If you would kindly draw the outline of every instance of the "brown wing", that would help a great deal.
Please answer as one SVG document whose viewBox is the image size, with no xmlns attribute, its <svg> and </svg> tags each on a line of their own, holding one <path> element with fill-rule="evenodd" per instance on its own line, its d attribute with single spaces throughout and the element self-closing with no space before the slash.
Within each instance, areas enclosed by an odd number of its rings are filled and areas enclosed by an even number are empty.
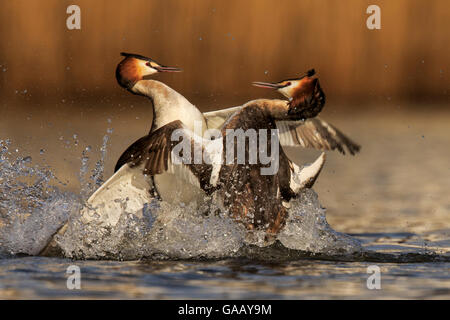
<svg viewBox="0 0 450 320">
<path fill-rule="evenodd" d="M 287 210 L 283 207 L 281 198 L 279 194 L 285 192 L 282 188 L 283 180 L 289 181 L 289 177 L 283 176 L 290 173 L 288 164 L 280 165 L 286 172 L 279 170 L 274 174 L 262 175 L 260 170 L 270 164 L 262 164 L 259 160 L 255 165 L 249 162 L 249 143 L 245 143 L 245 163 L 239 164 L 237 160 L 237 144 L 234 145 L 234 162 L 222 166 L 220 173 L 221 192 L 223 192 L 224 205 L 229 208 L 231 217 L 243 224 L 249 230 L 266 230 L 266 239 L 271 238 L 279 232 L 284 225 L 287 217 Z M 227 129 L 242 129 L 243 133 L 250 129 L 254 130 L 255 135 L 259 135 L 259 129 L 276 129 L 274 119 L 267 115 L 269 106 L 267 104 L 268 100 L 259 100 L 247 104 L 233 115 L 223 126 L 222 133 L 225 142 L 230 137 Z M 278 147 L 281 164 L 288 161 L 282 150 Z M 267 141 L 267 150 L 271 149 L 272 137 L 269 133 Z M 286 106 L 285 101 L 281 105 Z M 255 136 L 259 140 L 259 136 Z"/>
<path fill-rule="evenodd" d="M 185 129 L 181 121 L 177 120 L 165 125 L 146 136 L 141 138 L 131 145 L 120 157 L 115 167 L 115 172 L 125 164 L 129 163 L 132 167 L 144 164 L 142 173 L 152 176 L 163 173 L 171 170 L 168 168 L 178 164 L 172 164 L 171 157 L 172 149 L 180 142 L 171 140 L 173 132 L 178 129 L 186 130 L 183 138 L 190 139 L 191 155 L 194 155 L 194 149 L 199 147 L 197 143 L 192 137 L 189 130 Z M 210 189 L 209 183 L 212 170 L 211 165 L 200 163 L 202 164 L 187 163 L 183 162 L 182 166 L 186 166 L 197 179 L 202 189 L 206 190 Z M 202 143 L 201 147 L 203 155 L 206 152 Z M 181 157 L 184 155 L 178 155 Z"/>
<path fill-rule="evenodd" d="M 115 167 L 115 171 L 119 170 L 124 164 L 128 163 L 132 166 L 136 166 L 145 162 L 144 172 L 151 175 L 160 174 L 167 170 L 169 157 L 174 144 L 171 140 L 171 136 L 174 130 L 184 128 L 181 121 L 176 120 L 139 139 L 130 146 L 126 150 L 120 157 Z"/>
<path fill-rule="evenodd" d="M 354 155 L 359 152 L 361 147 L 332 125 L 318 118 L 313 118 L 305 121 L 277 121 L 277 126 L 280 131 L 280 143 L 284 146 L 301 146 L 307 148 L 312 148 L 320 150 L 337 150 L 345 155 L 347 149 L 350 154 Z"/>
</svg>

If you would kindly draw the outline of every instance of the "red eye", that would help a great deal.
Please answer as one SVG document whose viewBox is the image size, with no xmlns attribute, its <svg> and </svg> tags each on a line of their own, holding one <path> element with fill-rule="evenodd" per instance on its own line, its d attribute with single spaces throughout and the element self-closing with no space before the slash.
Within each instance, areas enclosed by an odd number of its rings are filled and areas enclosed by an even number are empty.
<svg viewBox="0 0 450 320">
<path fill-rule="evenodd" d="M 151 66 L 150 62 L 147 62 L 146 65 L 147 66 L 151 67 Z"/>
</svg>

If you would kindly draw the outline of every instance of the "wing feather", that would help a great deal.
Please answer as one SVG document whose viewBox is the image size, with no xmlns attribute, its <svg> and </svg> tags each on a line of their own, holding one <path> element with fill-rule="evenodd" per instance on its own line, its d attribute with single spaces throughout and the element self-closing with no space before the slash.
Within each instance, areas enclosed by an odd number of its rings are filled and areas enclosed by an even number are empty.
<svg viewBox="0 0 450 320">
<path fill-rule="evenodd" d="M 221 128 L 224 123 L 234 114 L 238 111 L 242 109 L 242 106 L 238 106 L 236 107 L 232 107 L 215 111 L 207 112 L 203 113 L 204 116 L 206 120 L 208 128 L 211 129 L 217 129 Z"/>
<path fill-rule="evenodd" d="M 320 150 L 337 150 L 343 154 L 345 154 L 347 150 L 352 156 L 359 152 L 361 147 L 336 128 L 330 124 L 321 119 L 316 117 L 302 121 L 276 121 L 280 136 L 280 144 L 283 146 L 289 146 L 296 147 L 300 146 L 306 148 L 312 148 Z"/>
<path fill-rule="evenodd" d="M 184 127 L 181 121 L 174 121 L 138 140 L 127 149 L 122 155 L 116 165 L 116 171 L 126 164 L 128 164 L 132 167 L 143 166 L 143 173 L 152 176 L 164 173 L 164 172 L 175 173 L 188 182 L 196 186 L 200 186 L 205 189 L 209 187 L 209 183 L 212 169 L 212 165 L 202 164 L 188 164 L 190 163 L 176 164 L 172 163 L 171 153 L 176 143 L 171 140 L 172 134 L 175 130 L 184 130 L 183 135 L 183 139 L 190 139 L 191 154 L 193 154 L 195 148 L 201 148 L 202 154 L 210 152 L 204 147 L 212 141 L 203 139 Z"/>
</svg>

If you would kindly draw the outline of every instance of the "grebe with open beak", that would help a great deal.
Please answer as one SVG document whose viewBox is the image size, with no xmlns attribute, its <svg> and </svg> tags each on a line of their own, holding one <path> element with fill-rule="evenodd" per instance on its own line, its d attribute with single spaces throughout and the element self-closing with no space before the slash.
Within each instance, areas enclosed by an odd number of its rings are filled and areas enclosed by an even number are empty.
<svg viewBox="0 0 450 320">
<path fill-rule="evenodd" d="M 288 99 L 289 114 L 298 116 L 299 120 L 277 120 L 276 125 L 279 130 L 279 136 L 281 147 L 290 147 L 311 148 L 324 151 L 329 150 L 337 150 L 343 154 L 346 154 L 346 149 L 351 155 L 355 155 L 360 150 L 360 146 L 354 142 L 334 126 L 319 118 L 316 114 L 320 113 L 325 103 L 325 95 L 320 85 L 314 69 L 311 69 L 304 74 L 297 78 L 281 81 L 276 83 L 258 82 L 253 82 L 254 86 L 275 90 Z M 243 108 L 241 106 L 203 113 L 207 122 L 208 128 L 219 128 L 232 116 L 237 112 Z M 283 112 L 282 108 L 278 111 L 274 107 L 272 112 Z M 313 95 L 305 94 L 312 91 Z"/>
<path fill-rule="evenodd" d="M 152 102 L 152 108 L 153 118 L 150 132 L 151 132 L 175 120 L 181 120 L 189 129 L 194 130 L 194 125 L 197 120 L 202 123 L 203 131 L 207 129 L 205 119 L 201 112 L 183 96 L 168 86 L 161 82 L 147 78 L 158 73 L 167 72 L 181 72 L 180 68 L 164 66 L 147 57 L 141 55 L 128 53 L 121 53 L 125 58 L 119 63 L 116 69 L 116 78 L 119 85 L 134 94 L 143 96 L 149 98 Z"/>
<path fill-rule="evenodd" d="M 119 85 L 134 94 L 143 96 L 151 100 L 152 124 L 148 135 L 136 141 L 126 149 L 118 161 L 115 168 L 115 174 L 111 177 L 98 189 L 91 196 L 87 201 L 88 206 L 81 212 L 83 221 L 90 222 L 100 215 L 99 223 L 104 226 L 112 226 L 116 225 L 123 211 L 132 212 L 137 212 L 153 200 L 156 196 L 170 203 L 189 203 L 193 201 L 202 202 L 205 194 L 198 183 L 196 177 L 188 170 L 182 170 L 181 166 L 160 167 L 161 161 L 164 153 L 153 154 L 141 159 L 144 146 L 143 142 L 155 132 L 165 130 L 175 121 L 179 121 L 184 128 L 193 133 L 198 126 L 201 131 L 197 134 L 203 134 L 207 127 L 205 119 L 201 112 L 183 96 L 162 82 L 148 78 L 162 72 L 181 72 L 180 68 L 163 66 L 152 59 L 138 54 L 126 53 L 120 53 L 124 58 L 118 65 L 116 69 L 116 78 Z M 166 143 L 166 149 L 170 143 L 170 138 Z M 133 165 L 136 161 L 140 161 L 138 165 Z"/>
<path fill-rule="evenodd" d="M 149 192 L 155 186 L 161 198 L 166 201 L 171 198 L 185 203 L 190 201 L 195 197 L 204 195 L 203 191 L 219 190 L 224 194 L 231 192 L 232 197 L 224 197 L 233 217 L 242 222 L 251 230 L 264 228 L 268 234 L 275 235 L 282 227 L 286 219 L 286 209 L 283 204 L 304 188 L 311 188 L 323 166 L 325 159 L 324 153 L 311 165 L 301 168 L 287 158 L 281 150 L 279 173 L 269 177 L 263 178 L 257 173 L 261 166 L 233 165 L 229 166 L 187 165 L 172 165 L 170 158 L 173 146 L 169 140 L 174 130 L 184 130 L 191 139 L 191 143 L 194 147 L 198 141 L 193 131 L 195 121 L 208 124 L 208 128 L 221 128 L 224 133 L 226 129 L 247 128 L 277 128 L 287 126 L 294 131 L 303 132 L 306 122 L 290 121 L 304 117 L 300 114 L 323 100 L 313 97 L 317 90 L 310 90 L 309 94 L 305 94 L 305 101 L 295 108 L 282 100 L 256 100 L 241 106 L 203 114 L 180 94 L 160 82 L 143 78 L 156 73 L 180 71 L 176 68 L 163 66 L 148 58 L 133 54 L 121 54 L 126 57 L 117 67 L 116 76 L 120 85 L 134 94 L 144 95 L 153 101 L 153 119 L 150 134 L 138 140 L 127 149 L 118 161 L 116 168 L 117 172 L 96 191 L 87 201 L 87 205 L 81 212 L 83 223 L 95 222 L 104 227 L 114 227 L 124 211 L 138 213 L 155 198 Z M 323 134 L 325 130 L 320 130 L 318 135 L 322 144 L 313 143 L 314 138 L 308 137 L 295 145 L 311 146 L 317 149 L 333 149 L 330 139 L 337 145 L 345 144 L 345 140 L 333 140 L 337 135 Z M 49 255 L 56 246 L 55 242 L 51 241 L 41 254 Z M 288 145 L 294 140 L 281 134 L 280 141 L 281 146 Z M 168 186 L 168 194 L 161 194 L 160 186 Z M 222 153 L 215 152 L 208 157 L 223 157 Z M 67 224 L 59 230 L 57 234 L 64 234 Z M 184 183 L 184 187 L 175 187 L 180 182 Z"/>
<path fill-rule="evenodd" d="M 133 167 L 142 165 L 150 175 L 156 175 L 173 167 L 170 158 L 174 146 L 168 142 L 175 130 L 184 132 L 183 137 L 187 137 L 192 150 L 201 148 L 208 158 L 215 158 L 219 165 L 187 164 L 183 167 L 193 174 L 194 180 L 206 193 L 216 191 L 222 196 L 225 206 L 230 209 L 231 216 L 240 221 L 250 230 L 264 229 L 269 235 L 276 235 L 283 226 L 287 216 L 286 203 L 303 189 L 312 187 L 324 164 L 326 154 L 322 154 L 310 167 L 300 168 L 286 156 L 281 148 L 279 148 L 279 170 L 273 175 L 261 175 L 260 171 L 264 166 L 260 163 L 239 163 L 235 160 L 230 164 L 224 164 L 226 150 L 225 139 L 221 142 L 223 146 L 222 151 L 210 155 L 206 147 L 210 141 L 204 141 L 193 136 L 192 131 L 185 127 L 181 121 L 177 120 L 140 139 L 129 152 L 124 153 L 118 163 L 118 167 L 128 164 Z M 275 129 L 288 123 L 302 127 L 304 118 L 314 117 L 321 111 L 325 102 L 325 96 L 313 72 L 309 72 L 295 82 L 295 90 L 290 90 L 291 83 L 284 83 L 277 86 L 264 84 L 265 87 L 284 89 L 287 93 L 292 92 L 292 98 L 288 101 L 263 99 L 251 101 L 240 107 L 234 108 L 220 129 L 222 138 L 226 136 L 229 129 L 253 130 L 258 133 L 260 129 Z M 345 145 L 351 151 L 358 147 L 342 134 L 335 136 L 325 131 L 322 142 L 331 149 L 337 145 L 340 151 Z M 321 150 L 321 145 L 316 143 L 318 135 L 306 136 L 313 147 Z M 271 146 L 271 136 L 266 143 Z M 244 159 L 249 160 L 248 152 Z M 330 144 L 329 140 L 335 143 Z"/>
<path fill-rule="evenodd" d="M 126 195 L 130 209 L 143 207 L 145 203 L 150 202 L 154 196 L 148 191 L 153 189 L 162 200 L 171 203 L 189 203 L 195 201 L 200 204 L 207 194 L 219 189 L 232 190 L 233 188 L 225 177 L 232 173 L 220 165 L 193 164 L 187 165 L 176 165 L 171 162 L 171 154 L 174 144 L 171 137 L 174 130 L 182 130 L 191 141 L 193 148 L 201 148 L 203 154 L 210 159 L 214 158 L 216 163 L 222 163 L 223 153 L 207 148 L 212 142 L 195 134 L 195 121 L 202 123 L 202 135 L 207 128 L 207 118 L 181 95 L 162 83 L 154 80 L 145 80 L 144 77 L 163 71 L 179 71 L 175 68 L 164 67 L 149 58 L 133 54 L 122 54 L 126 57 L 117 67 L 116 76 L 119 84 L 134 94 L 142 95 L 151 99 L 153 103 L 153 123 L 149 134 L 139 139 L 124 152 L 116 164 L 116 173 L 87 200 L 92 208 L 101 206 L 109 209 L 107 224 L 114 225 L 118 220 L 122 209 L 110 198 Z M 324 155 L 320 156 L 312 165 L 301 168 L 285 157 L 283 152 L 283 163 L 289 163 L 289 168 L 284 164 L 281 169 L 285 172 L 284 176 L 287 180 L 283 182 L 281 189 L 290 191 L 283 192 L 287 199 L 304 187 L 311 187 L 319 174 L 325 160 Z M 268 121 L 299 118 L 297 114 L 284 114 L 285 101 L 264 100 L 264 114 L 266 118 L 251 126 L 264 128 Z M 239 125 L 232 127 L 228 124 L 220 127 L 224 134 L 226 129 L 238 129 Z M 240 116 L 235 118 L 243 122 L 248 114 L 239 112 Z M 292 178 L 293 186 L 289 186 L 287 171 Z M 240 176 L 248 175 L 247 171 L 241 170 Z M 274 187 L 274 194 L 279 195 L 278 187 Z M 267 216 L 262 223 L 271 217 L 266 211 Z M 256 183 L 251 181 L 250 186 Z M 233 203 L 228 201 L 229 206 Z"/>
</svg>

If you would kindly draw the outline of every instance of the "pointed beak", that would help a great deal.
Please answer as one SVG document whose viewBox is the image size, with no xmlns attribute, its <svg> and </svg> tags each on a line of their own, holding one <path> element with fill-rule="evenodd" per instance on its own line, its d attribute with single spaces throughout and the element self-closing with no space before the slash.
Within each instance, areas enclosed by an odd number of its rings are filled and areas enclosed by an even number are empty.
<svg viewBox="0 0 450 320">
<path fill-rule="evenodd" d="M 159 72 L 180 72 L 183 70 L 181 69 L 176 67 L 160 66 L 158 66 L 154 67 L 156 66 L 152 67 L 157 70 Z"/>
<path fill-rule="evenodd" d="M 273 89 L 279 89 L 281 85 L 272 83 L 258 82 L 254 82 L 251 84 L 257 87 Z"/>
</svg>

